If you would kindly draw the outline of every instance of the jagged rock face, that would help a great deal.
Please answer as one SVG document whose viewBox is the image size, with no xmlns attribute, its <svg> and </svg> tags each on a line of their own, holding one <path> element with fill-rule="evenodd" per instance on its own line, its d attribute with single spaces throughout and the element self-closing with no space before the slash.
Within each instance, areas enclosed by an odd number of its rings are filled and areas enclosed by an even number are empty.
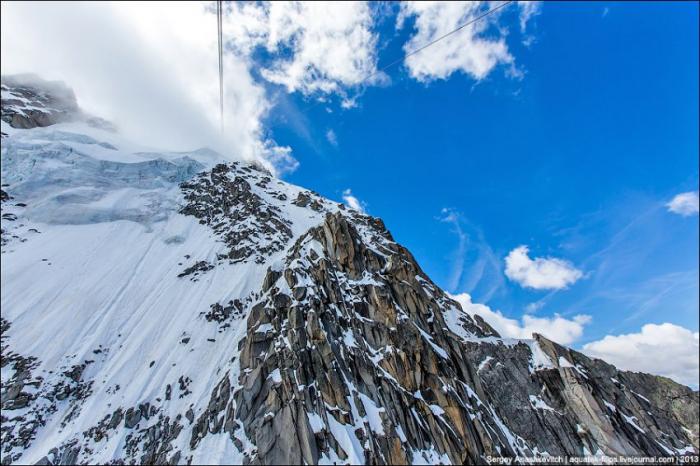
<svg viewBox="0 0 700 466">
<path fill-rule="evenodd" d="M 43 127 L 70 120 L 75 117 L 78 112 L 78 108 L 74 92 L 61 83 L 57 82 L 46 82 L 35 77 L 21 76 L 16 77 L 10 76 L 3 76 L 2 93 L 2 110 L 1 119 L 16 128 L 25 128 Z"/>
<path fill-rule="evenodd" d="M 2 107 L 0 118 L 14 128 L 25 129 L 39 127 L 45 127 L 59 123 L 78 120 L 84 120 L 93 126 L 112 129 L 112 125 L 105 120 L 85 114 L 79 109 L 74 92 L 61 81 L 46 81 L 34 75 L 25 74 L 21 75 L 3 76 L 1 88 L 2 94 Z M 3 131 L 2 138 L 7 135 Z"/>
<path fill-rule="evenodd" d="M 380 220 L 355 212 L 312 192 L 281 182 L 260 168 L 244 163 L 217 164 L 208 153 L 168 154 L 128 153 L 105 134 L 90 131 L 91 137 L 61 126 L 12 131 L 2 144 L 2 318 L 0 322 L 2 358 L 1 464 L 153 464 L 486 463 L 489 456 L 541 458 L 546 455 L 675 455 L 698 450 L 698 393 L 664 378 L 622 371 L 538 336 L 530 340 L 504 339 L 479 316 L 469 316 L 424 274 L 409 251 L 396 243 Z"/>
<path fill-rule="evenodd" d="M 625 371 L 619 373 L 623 376 L 621 380 L 643 401 L 649 400 L 649 404 L 667 413 L 680 424 L 685 432 L 689 436 L 690 442 L 697 449 L 700 442 L 698 438 L 698 392 L 665 378 L 643 373 Z M 601 361 L 594 361 L 601 367 L 610 368 L 610 366 Z"/>
<path fill-rule="evenodd" d="M 288 255 L 283 274 L 271 270 L 266 281 L 268 299 L 254 307 L 248 321 L 250 331 L 241 351 L 242 385 L 251 389 L 237 392 L 238 413 L 251 439 L 255 438 L 258 451 L 251 461 L 266 464 L 291 463 L 318 463 L 320 459 L 358 463 L 403 463 L 434 458 L 437 451 L 454 462 L 480 458 L 479 428 L 474 428 L 468 416 L 477 412 L 470 407 L 468 389 L 460 385 L 464 368 L 442 348 L 452 348 L 441 311 L 447 300 L 420 272 L 410 254 L 391 241 L 381 224 L 356 216 L 354 220 L 366 222 L 371 248 L 364 244 L 354 226 L 341 214 L 329 215 L 323 225 L 312 230 L 299 239 Z M 469 317 L 470 331 L 483 335 Z"/>
<path fill-rule="evenodd" d="M 532 371 L 517 357 L 512 354 L 513 348 L 503 346 L 498 349 L 500 356 L 496 358 L 474 343 L 469 343 L 469 357 L 475 365 L 481 356 L 485 362 L 479 371 L 479 382 L 487 399 L 500 411 L 511 427 L 528 445 L 536 444 L 550 453 L 574 455 L 582 448 L 592 453 L 599 450 L 608 455 L 664 456 L 687 447 L 693 440 L 683 428 L 678 416 L 662 405 L 653 403 L 642 394 L 646 392 L 635 380 L 635 374 L 618 370 L 600 360 L 593 360 L 580 353 L 563 347 L 535 334 L 537 344 L 547 358 L 548 363 Z M 688 414 L 698 409 L 698 394 L 685 387 L 674 385 L 688 396 Z M 662 385 L 667 381 L 659 377 L 650 376 L 652 385 Z M 537 412 L 539 419 L 534 419 L 531 411 L 523 408 L 529 405 Z M 508 398 L 510 403 L 502 403 L 503 398 Z"/>
<path fill-rule="evenodd" d="M 536 342 L 489 341 L 487 337 L 497 333 L 491 328 L 483 329 L 468 316 L 462 316 L 460 337 L 448 329 L 442 311 L 456 306 L 424 276 L 408 252 L 392 242 L 382 226 L 356 216 L 351 221 L 366 223 L 368 236 L 363 239 L 348 218 L 337 213 L 299 239 L 288 255 L 284 271 L 269 271 L 263 289 L 267 297 L 252 309 L 241 354 L 242 388 L 234 396 L 246 433 L 259 448 L 249 461 L 262 464 L 316 463 L 320 460 L 391 464 L 439 460 L 451 463 L 484 462 L 486 456 L 582 455 L 583 451 L 633 455 L 662 456 L 686 448 L 690 439 L 681 426 L 691 424 L 645 398 L 631 375 L 537 336 Z M 687 397 L 682 416 L 692 417 L 698 406 L 697 394 L 677 386 Z M 544 366 L 533 367 L 533 351 L 542 351 Z"/>
</svg>

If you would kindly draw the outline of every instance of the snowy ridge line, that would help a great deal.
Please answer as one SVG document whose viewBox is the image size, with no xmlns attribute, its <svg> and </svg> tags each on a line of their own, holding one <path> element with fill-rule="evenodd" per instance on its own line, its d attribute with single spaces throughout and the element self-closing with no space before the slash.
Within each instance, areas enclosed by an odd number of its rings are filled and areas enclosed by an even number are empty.
<svg viewBox="0 0 700 466">
<path fill-rule="evenodd" d="M 395 415 L 379 408 L 374 415 L 362 415 L 355 398 L 376 400 L 376 394 L 367 388 L 367 380 L 351 382 L 347 370 L 355 364 L 368 365 L 377 371 L 383 390 L 396 390 L 411 403 L 420 403 L 422 415 L 414 411 L 418 424 L 427 426 L 421 415 L 435 416 L 447 429 L 446 433 L 452 437 L 458 436 L 450 422 L 442 418 L 443 410 L 426 402 L 419 393 L 414 395 L 388 371 L 396 372 L 391 363 L 384 365 L 386 360 L 396 354 L 395 345 L 383 345 L 384 350 L 360 335 L 369 333 L 358 330 L 364 327 L 382 328 L 376 314 L 358 314 L 356 310 L 364 307 L 363 290 L 382 290 L 390 279 L 377 274 L 373 280 L 359 279 L 354 277 L 367 277 L 367 270 L 360 265 L 364 261 L 375 264 L 372 269 L 385 272 L 392 267 L 384 267 L 381 257 L 356 242 L 355 257 L 339 255 L 329 240 L 335 234 L 351 234 L 344 239 L 354 242 L 352 228 L 338 216 L 326 220 L 322 230 L 318 229 L 299 240 L 294 253 L 286 262 L 290 265 L 283 275 L 271 269 L 265 282 L 269 297 L 264 304 L 272 309 L 251 316 L 253 329 L 272 324 L 278 334 L 264 333 L 270 343 L 255 350 L 253 346 L 243 350 L 242 356 L 252 363 L 250 374 L 260 371 L 260 380 L 267 380 L 266 373 L 281 373 L 281 386 L 289 373 L 289 386 L 296 388 L 286 405 L 304 400 L 304 406 L 312 405 L 318 391 L 336 401 L 332 404 L 322 403 L 312 410 L 306 407 L 306 417 L 312 425 L 308 429 L 331 440 L 331 449 L 327 452 L 309 453 L 310 457 L 302 459 L 307 462 L 346 461 L 354 463 L 361 457 L 363 461 L 371 461 L 366 455 L 377 455 L 382 462 L 389 461 L 388 452 L 377 448 L 386 438 L 400 440 L 397 433 L 412 429 L 390 419 Z M 308 365 L 295 363 L 293 370 L 279 363 L 309 352 L 325 354 L 332 359 L 323 365 L 338 373 L 338 380 L 345 381 L 340 386 L 328 384 L 320 373 L 312 377 L 313 383 L 300 382 L 300 373 L 308 373 Z M 303 333 L 294 318 L 286 317 L 309 305 L 315 310 L 308 310 L 309 325 Z M 257 409 L 270 414 L 273 430 L 276 419 L 285 419 L 284 408 L 279 412 L 269 407 Z M 260 437 L 267 427 L 251 418 L 251 434 Z M 396 303 L 398 322 L 411 320 L 401 304 Z M 347 428 L 364 434 L 359 440 L 362 448 L 346 432 Z M 328 283 L 315 273 L 327 274 L 332 284 L 319 288 L 319 283 Z M 319 308 L 311 301 L 331 299 L 327 306 Z M 268 399 L 264 385 L 258 399 Z M 354 338 L 347 338 L 347 329 L 351 329 Z M 273 450 L 258 452 L 274 456 Z M 345 320 L 349 324 L 338 327 L 338 323 Z M 251 343 L 261 343 L 258 336 Z M 429 344 L 429 351 L 439 353 Z M 315 280 L 308 280 L 309 275 L 316 276 Z M 363 224 L 357 224 L 358 230 L 364 228 Z M 367 352 L 375 357 L 366 357 Z"/>
</svg>

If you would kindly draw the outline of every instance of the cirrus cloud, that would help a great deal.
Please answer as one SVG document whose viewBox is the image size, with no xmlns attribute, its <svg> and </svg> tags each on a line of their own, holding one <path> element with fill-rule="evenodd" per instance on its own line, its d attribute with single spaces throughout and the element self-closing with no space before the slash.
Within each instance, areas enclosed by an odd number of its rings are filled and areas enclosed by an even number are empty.
<svg viewBox="0 0 700 466">
<path fill-rule="evenodd" d="M 329 143 L 333 146 L 338 146 L 338 141 L 337 136 L 334 130 L 332 129 L 328 129 L 326 133 L 326 138 Z"/>
<path fill-rule="evenodd" d="M 575 267 L 568 261 L 555 258 L 545 258 L 537 257 L 533 259 L 528 256 L 529 248 L 523 245 L 512 250 L 505 259 L 506 268 L 505 273 L 508 278 L 526 288 L 541 289 L 562 289 L 574 283 L 583 276 L 582 272 Z"/>
</svg>

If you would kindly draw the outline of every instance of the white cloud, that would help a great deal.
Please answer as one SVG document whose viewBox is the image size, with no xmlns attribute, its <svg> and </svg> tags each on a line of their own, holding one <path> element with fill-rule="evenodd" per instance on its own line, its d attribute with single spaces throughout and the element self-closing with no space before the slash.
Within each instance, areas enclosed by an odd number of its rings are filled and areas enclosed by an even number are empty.
<svg viewBox="0 0 700 466">
<path fill-rule="evenodd" d="M 33 72 L 44 78 L 62 80 L 75 90 L 80 105 L 88 111 L 113 121 L 128 136 L 143 144 L 166 149 L 181 150 L 209 146 L 234 159 L 256 160 L 273 169 L 267 157 L 279 158 L 280 150 L 290 157 L 289 148 L 281 148 L 264 136 L 262 122 L 271 107 L 263 86 L 255 82 L 250 72 L 251 62 L 244 56 L 228 53 L 225 57 L 226 128 L 224 136 L 220 134 L 218 116 L 218 83 L 216 17 L 202 2 L 161 2 L 74 2 L 62 3 L 2 2 L 2 53 L 3 73 Z"/>
<path fill-rule="evenodd" d="M 270 141 L 266 141 L 267 146 L 265 148 L 265 162 L 273 167 L 275 173 L 279 176 L 293 172 L 298 168 L 299 162 L 293 157 L 291 148 L 278 146 Z"/>
<path fill-rule="evenodd" d="M 517 1 L 520 8 L 519 21 L 521 32 L 525 32 L 528 23 L 534 16 L 538 15 L 541 11 L 542 2 L 538 1 Z"/>
<path fill-rule="evenodd" d="M 669 211 L 676 213 L 683 216 L 691 216 L 699 213 L 699 197 L 697 192 L 691 192 L 682 193 L 677 195 L 669 202 L 666 205 Z"/>
<path fill-rule="evenodd" d="M 527 304 L 525 307 L 525 311 L 529 313 L 534 313 L 540 310 L 545 304 L 545 299 L 537 301 Z"/>
<path fill-rule="evenodd" d="M 502 336 L 508 338 L 532 338 L 532 333 L 539 333 L 552 340 L 564 345 L 572 344 L 582 336 L 585 325 L 591 322 L 591 317 L 584 314 L 577 315 L 570 319 L 564 318 L 557 314 L 551 317 L 537 317 L 525 314 L 519 321 L 505 317 L 499 310 L 495 311 L 483 304 L 473 303 L 469 294 L 462 293 L 450 296 L 460 303 L 464 311 L 471 315 L 478 314 L 496 330 Z"/>
<path fill-rule="evenodd" d="M 498 65 L 508 65 L 508 71 L 513 77 L 521 74 L 515 66 L 514 58 L 509 51 L 506 41 L 507 28 L 499 27 L 496 35 L 487 33 L 493 25 L 499 26 L 498 21 L 506 6 L 432 45 L 427 49 L 405 59 L 411 77 L 424 82 L 436 79 L 445 79 L 455 72 L 460 71 L 477 80 L 483 79 Z M 415 17 L 416 32 L 404 46 L 404 51 L 408 53 L 421 47 L 454 30 L 459 26 L 472 20 L 495 7 L 489 2 L 402 2 L 397 21 L 397 28 L 401 28 L 409 17 Z M 518 2 L 520 13 L 520 26 L 523 31 L 528 21 L 539 11 L 539 4 L 531 2 Z"/>
<path fill-rule="evenodd" d="M 252 70 L 259 69 L 263 79 L 282 85 L 290 92 L 337 94 L 345 107 L 352 106 L 354 97 L 347 92 L 376 70 L 376 35 L 372 32 L 373 20 L 370 7 L 364 2 L 225 2 L 224 33 L 225 43 L 225 131 L 223 137 L 219 130 L 216 19 L 211 2 L 53 2 L 49 4 L 26 2 L 8 3 L 2 2 L 2 53 L 3 73 L 35 73 L 46 79 L 61 79 L 74 89 L 81 105 L 85 110 L 113 121 L 126 135 L 143 144 L 163 149 L 182 150 L 206 146 L 219 150 L 233 159 L 255 160 L 279 173 L 294 169 L 298 164 L 287 147 L 280 147 L 265 135 L 263 123 L 273 104 L 267 96 L 264 80 L 257 81 Z M 260 61 L 257 52 L 263 50 L 265 58 Z M 373 82 L 383 79 L 379 72 Z"/>
<path fill-rule="evenodd" d="M 353 192 L 349 188 L 345 190 L 344 189 L 342 197 L 345 202 L 349 207 L 362 213 L 365 213 L 365 203 L 361 201 L 351 193 Z"/>
<path fill-rule="evenodd" d="M 317 92 L 323 94 L 337 93 L 346 99 L 345 88 L 359 85 L 366 77 L 376 72 L 376 35 L 372 32 L 373 20 L 370 8 L 366 2 L 265 2 L 258 4 L 232 2 L 232 14 L 228 15 L 226 23 L 227 37 L 231 38 L 234 48 L 248 52 L 258 46 L 264 47 L 269 53 L 276 54 L 271 64 L 262 70 L 262 76 L 269 81 L 285 86 L 289 92 L 299 91 L 307 95 Z M 382 78 L 377 74 L 375 81 Z"/>
<path fill-rule="evenodd" d="M 360 85 L 386 83 L 387 77 L 376 69 L 378 33 L 374 32 L 376 8 L 364 2 L 225 2 L 224 33 L 225 43 L 225 134 L 219 132 L 216 21 L 211 2 L 2 2 L 2 53 L 3 73 L 35 73 L 46 79 L 64 81 L 74 89 L 83 109 L 112 121 L 128 136 L 142 144 L 164 149 L 182 150 L 209 146 L 234 159 L 256 160 L 280 173 L 296 166 L 289 147 L 280 147 L 266 135 L 263 124 L 273 105 L 266 91 L 267 81 L 281 85 L 289 92 L 297 91 L 324 100 L 335 94 L 342 108 L 353 108 L 361 92 Z M 504 40 L 505 29 L 498 26 L 498 37 L 487 37 L 489 24 L 497 24 L 497 13 L 449 39 L 433 46 L 428 53 L 407 64 L 413 76 L 423 80 L 447 76 L 458 68 L 481 80 L 498 63 L 510 64 L 510 71 L 516 71 Z M 401 5 L 399 22 L 416 15 L 417 32 L 405 46 L 419 45 L 452 26 L 455 20 L 470 18 L 485 8 L 467 3 L 418 4 Z M 527 3 L 520 6 L 520 23 L 525 24 L 538 8 Z"/>
<path fill-rule="evenodd" d="M 351 98 L 346 96 L 342 99 L 341 103 L 341 107 L 344 109 L 351 109 L 357 107 L 357 100 L 356 96 Z"/>
<path fill-rule="evenodd" d="M 620 335 L 607 335 L 603 339 L 589 343 L 583 346 L 584 352 L 591 356 L 602 359 L 622 369 L 666 376 L 684 384 L 697 388 L 699 380 L 699 345 L 700 333 L 691 331 L 683 327 L 669 323 L 658 324 L 647 324 L 642 327 L 640 332 Z"/>
<path fill-rule="evenodd" d="M 506 268 L 505 273 L 508 278 L 518 283 L 522 286 L 535 289 L 560 289 L 565 288 L 569 285 L 574 283 L 583 276 L 582 272 L 574 267 L 570 262 L 561 259 L 553 258 L 537 258 L 531 259 L 528 255 L 529 250 L 527 246 L 519 246 L 510 252 L 505 259 Z"/>
<path fill-rule="evenodd" d="M 330 144 L 334 146 L 338 146 L 338 142 L 337 137 L 333 129 L 328 129 L 326 133 L 326 138 Z"/>
</svg>

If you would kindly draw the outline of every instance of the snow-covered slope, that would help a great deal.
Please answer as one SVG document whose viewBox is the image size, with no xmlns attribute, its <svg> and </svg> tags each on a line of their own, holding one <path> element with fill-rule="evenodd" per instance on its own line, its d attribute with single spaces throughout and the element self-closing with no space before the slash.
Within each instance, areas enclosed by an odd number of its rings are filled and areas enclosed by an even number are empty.
<svg viewBox="0 0 700 466">
<path fill-rule="evenodd" d="M 4 426 L 29 427 L 33 447 L 22 456 L 22 462 L 38 462 L 51 448 L 72 440 L 77 432 L 87 431 L 118 407 L 137 407 L 146 400 L 158 406 L 158 415 L 173 418 L 204 408 L 222 370 L 232 369 L 231 352 L 246 333 L 243 307 L 226 332 L 208 320 L 213 304 L 234 301 L 250 306 L 269 266 L 284 257 L 284 244 L 268 250 L 264 248 L 280 234 L 273 229 L 255 237 L 257 229 L 266 224 L 251 213 L 227 226 L 227 232 L 242 231 L 234 246 L 249 243 L 250 258 L 224 259 L 231 249 L 224 238 L 194 216 L 177 213 L 187 202 L 179 184 L 217 163 L 217 155 L 206 150 L 190 153 L 147 153 L 120 142 L 118 137 L 79 122 L 11 132 L 2 142 L 2 189 L 12 198 L 3 203 L 2 242 L 2 319 L 11 327 L 4 333 L 13 354 L 39 358 L 28 364 L 30 381 L 41 378 L 41 384 L 28 392 L 34 399 L 26 407 L 7 411 L 16 422 L 3 420 Z M 304 190 L 285 184 L 257 168 L 235 164 L 245 175 L 250 197 L 264 203 L 262 211 L 282 218 L 291 235 L 297 236 L 323 221 L 323 213 L 292 204 Z M 90 455 L 91 461 L 104 462 L 121 455 L 124 439 L 116 439 Z M 3 366 L 2 379 L 4 387 L 22 375 L 10 364 Z M 4 448 L 23 438 L 11 436 L 3 441 Z M 336 205 L 323 200 L 326 211 L 338 210 Z M 252 260 L 261 249 L 269 252 L 260 260 Z M 79 382 L 64 373 L 77 369 Z M 173 393 L 166 398 L 165 390 L 169 385 Z M 203 454 L 217 454 L 203 447 Z"/>
<path fill-rule="evenodd" d="M 468 315 L 424 274 L 409 252 L 393 241 L 382 222 L 273 177 L 263 169 L 243 162 L 227 163 L 213 150 L 166 154 L 132 144 L 105 125 L 78 113 L 51 125 L 15 128 L 4 96 L 20 92 L 9 86 L 3 88 L 2 161 L 2 463 L 191 463 L 195 464 L 278 463 L 429 463 L 486 462 L 487 456 L 598 455 L 673 455 L 697 449 L 697 410 L 697 392 L 650 375 L 645 381 L 537 336 L 532 340 L 504 340 L 482 319 Z"/>
</svg>

